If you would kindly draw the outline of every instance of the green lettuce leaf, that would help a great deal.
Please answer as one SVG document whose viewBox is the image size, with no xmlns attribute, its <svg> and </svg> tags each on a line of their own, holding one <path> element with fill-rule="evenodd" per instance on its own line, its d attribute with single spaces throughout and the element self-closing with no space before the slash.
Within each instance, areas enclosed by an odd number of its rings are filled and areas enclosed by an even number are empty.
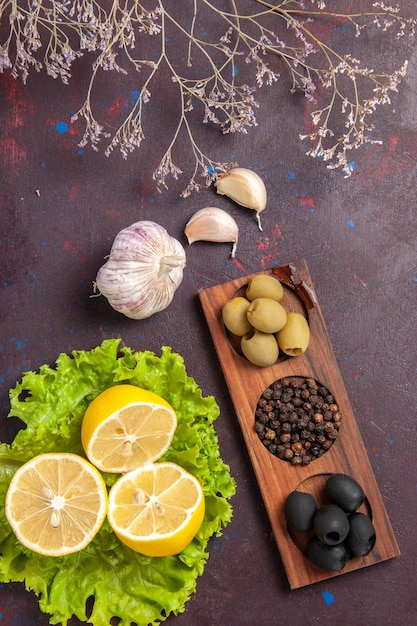
<svg viewBox="0 0 417 626">
<path fill-rule="evenodd" d="M 43 365 L 38 372 L 28 372 L 10 393 L 11 410 L 8 415 L 20 418 L 26 427 L 19 430 L 11 444 L 0 443 L 0 582 L 21 581 L 38 595 L 40 609 L 50 615 L 50 624 L 66 624 L 73 614 L 82 621 L 101 626 L 109 624 L 112 617 L 119 617 L 121 626 L 158 624 L 172 614 L 183 612 L 187 601 L 195 591 L 197 578 L 202 574 L 208 557 L 207 546 L 210 537 L 220 535 L 232 516 L 231 498 L 235 492 L 235 483 L 226 464 L 222 461 L 213 424 L 219 413 L 219 408 L 213 396 L 204 397 L 196 382 L 187 375 L 182 357 L 163 346 L 160 358 L 150 351 L 134 352 L 126 347 L 119 350 L 119 340 L 109 338 L 92 351 L 73 351 L 71 355 L 60 354 L 54 367 Z M 162 458 L 179 464 L 199 478 L 205 494 L 206 512 L 202 526 L 191 544 L 181 553 L 172 557 L 147 557 L 130 550 L 119 541 L 106 521 L 97 536 L 83 551 L 64 557 L 47 557 L 31 552 L 19 543 L 7 522 L 4 505 L 9 482 L 17 468 L 35 455 L 50 451 L 70 451 L 84 456 L 80 438 L 81 422 L 87 406 L 104 389 L 117 383 L 129 383 L 151 390 L 165 398 L 175 409 L 179 419 L 172 445 Z M 104 478 L 110 487 L 118 475 L 106 474 Z"/>
</svg>

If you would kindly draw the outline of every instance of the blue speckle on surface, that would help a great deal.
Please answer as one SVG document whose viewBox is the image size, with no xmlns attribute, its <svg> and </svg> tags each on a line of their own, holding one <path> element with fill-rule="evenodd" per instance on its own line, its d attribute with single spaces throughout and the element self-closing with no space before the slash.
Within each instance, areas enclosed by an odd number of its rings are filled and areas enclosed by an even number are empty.
<svg viewBox="0 0 417 626">
<path fill-rule="evenodd" d="M 353 220 L 349 220 L 348 223 L 349 228 L 354 228 L 355 226 L 355 222 Z"/>
<path fill-rule="evenodd" d="M 55 127 L 56 132 L 61 133 L 59 134 L 66 133 L 67 133 L 69 129 L 68 124 L 64 122 L 58 122 Z"/>
<path fill-rule="evenodd" d="M 290 174 L 289 172 L 289 176 L 288 174 L 290 180 L 294 180 L 295 178 L 295 174 L 291 172 Z"/>
<path fill-rule="evenodd" d="M 335 27 L 333 30 L 335 33 L 340 34 L 345 34 L 350 32 L 352 28 L 352 25 L 349 23 Z"/>
<path fill-rule="evenodd" d="M 20 349 L 25 346 L 25 343 L 18 340 L 14 337 L 12 337 L 11 340 L 11 342 L 15 344 L 18 349 Z"/>
<path fill-rule="evenodd" d="M 350 161 L 349 163 L 348 161 L 348 166 L 350 170 L 351 171 L 355 170 L 357 167 L 357 165 L 355 161 Z"/>
<path fill-rule="evenodd" d="M 78 151 L 78 155 L 80 155 L 84 154 L 84 153 L 83 149 L 79 149 Z"/>
<path fill-rule="evenodd" d="M 208 165 L 207 172 L 208 176 L 211 176 L 215 175 L 218 171 L 218 170 L 215 166 L 211 165 L 209 167 Z"/>
<path fill-rule="evenodd" d="M 141 93 L 141 91 L 137 90 L 132 90 L 130 93 L 130 101 L 133 106 L 140 97 Z"/>
<path fill-rule="evenodd" d="M 332 605 L 334 601 L 334 597 L 332 593 L 326 591 L 321 594 L 327 606 L 331 606 Z"/>
<path fill-rule="evenodd" d="M 41 244 L 42 247 L 46 247 L 47 244 L 46 241 L 42 241 Z"/>
</svg>

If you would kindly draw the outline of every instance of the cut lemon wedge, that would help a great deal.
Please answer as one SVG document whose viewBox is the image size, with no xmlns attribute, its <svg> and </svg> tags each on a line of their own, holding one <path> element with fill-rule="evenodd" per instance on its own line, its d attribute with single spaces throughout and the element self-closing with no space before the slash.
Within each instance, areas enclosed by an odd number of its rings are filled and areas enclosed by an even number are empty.
<svg viewBox="0 0 417 626">
<path fill-rule="evenodd" d="M 190 543 L 197 533 L 203 521 L 205 510 L 205 501 L 201 485 L 196 478 L 181 467 L 173 463 L 160 462 L 130 471 L 117 480 L 110 490 L 109 499 L 108 520 L 118 538 L 130 548 L 147 556 L 169 556 L 179 553 Z"/>
<path fill-rule="evenodd" d="M 6 497 L 5 510 L 8 521 L 20 542 L 32 551 L 49 556 L 63 556 L 81 550 L 87 546 L 98 532 L 106 516 L 108 499 L 105 483 L 99 471 L 83 458 L 75 454 L 67 453 L 47 453 L 36 456 L 19 468 L 12 478 Z"/>
<path fill-rule="evenodd" d="M 170 446 L 177 424 L 177 416 L 170 404 L 157 394 L 133 385 L 123 384 L 111 387 L 97 396 L 88 407 L 82 422 L 81 437 L 84 450 L 90 462 L 102 471 L 116 473 L 126 472 L 160 458 Z"/>
</svg>

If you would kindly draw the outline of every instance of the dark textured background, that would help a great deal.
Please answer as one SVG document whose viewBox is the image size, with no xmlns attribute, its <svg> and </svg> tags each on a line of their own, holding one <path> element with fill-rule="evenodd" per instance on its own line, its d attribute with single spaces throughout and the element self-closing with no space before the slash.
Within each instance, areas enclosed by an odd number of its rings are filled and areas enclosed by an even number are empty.
<svg viewBox="0 0 417 626">
<path fill-rule="evenodd" d="M 354 39 L 352 32 L 324 31 L 329 40 L 365 59 L 370 54 L 398 66 L 409 57 L 409 71 L 390 107 L 380 108 L 374 117 L 376 137 L 384 140 L 383 145 L 370 146 L 352 154 L 356 166 L 350 179 L 304 155 L 308 146 L 297 139 L 306 122 L 305 100 L 289 96 L 287 80 L 260 94 L 259 126 L 246 136 L 221 137 L 208 127 L 197 127 L 196 134 L 214 158 L 229 156 L 258 172 L 265 179 L 269 196 L 267 209 L 262 216 L 264 231 L 258 231 L 253 212 L 235 206 L 209 189 L 185 199 L 178 197 L 186 181 L 185 177 L 158 195 L 151 177 L 157 162 L 157 149 L 167 141 L 167 130 L 174 119 L 173 86 L 169 84 L 162 99 L 151 106 L 159 118 L 141 149 L 124 161 L 116 152 L 109 159 L 88 149 L 78 150 L 82 125 L 69 123 L 72 113 L 82 104 L 88 75 L 88 62 L 75 63 L 72 82 L 66 87 L 42 74 L 30 76 L 26 87 L 6 74 L 0 76 L 0 210 L 1 220 L 0 375 L 1 437 L 9 442 L 16 424 L 5 418 L 9 410 L 8 391 L 25 371 L 53 362 L 60 352 L 93 348 L 105 338 L 118 337 L 135 350 L 150 349 L 158 355 L 163 344 L 182 354 L 188 371 L 207 394 L 215 396 L 222 410 L 216 425 L 222 455 L 237 482 L 233 519 L 221 538 L 211 540 L 209 561 L 185 613 L 166 622 L 178 626 L 251 626 L 256 624 L 401 625 L 417 621 L 416 580 L 416 464 L 415 460 L 416 378 L 417 229 L 415 207 L 417 140 L 417 57 L 414 44 L 406 40 L 396 43 L 381 34 Z M 197 290 L 299 258 L 306 258 L 340 367 L 381 493 L 402 553 L 401 557 L 292 592 L 290 591 L 197 295 Z M 142 218 L 157 221 L 186 246 L 187 266 L 182 284 L 169 308 L 145 321 L 132 321 L 113 311 L 104 298 L 90 298 L 92 282 L 118 230 Z M 227 209 L 239 223 L 240 239 L 236 259 L 229 258 L 230 245 L 201 243 L 188 247 L 182 230 L 195 209 L 212 205 Z M 36 598 L 15 583 L 0 587 L 0 623 L 9 626 L 41 626 L 49 621 L 38 609 Z M 94 96 L 108 118 L 126 104 L 131 86 L 110 73 Z M 190 147 L 181 144 L 177 161 L 185 167 Z M 414 0 L 401 0 L 404 13 L 415 14 Z"/>
</svg>

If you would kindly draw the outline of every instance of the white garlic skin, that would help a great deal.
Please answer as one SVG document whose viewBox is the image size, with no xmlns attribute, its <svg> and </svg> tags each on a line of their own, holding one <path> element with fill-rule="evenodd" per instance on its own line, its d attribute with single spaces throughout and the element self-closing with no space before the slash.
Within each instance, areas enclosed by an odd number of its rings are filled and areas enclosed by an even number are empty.
<svg viewBox="0 0 417 626">
<path fill-rule="evenodd" d="M 145 319 L 157 312 L 164 310 L 171 302 L 177 288 L 182 281 L 186 258 L 185 252 L 181 244 L 175 239 L 160 225 L 151 221 L 139 221 L 124 229 L 118 233 L 113 243 L 108 260 L 97 272 L 96 283 L 99 292 L 106 297 L 113 308 L 128 317 L 134 319 Z"/>
<path fill-rule="evenodd" d="M 225 211 L 219 208 L 213 207 L 207 207 L 196 211 L 187 223 L 184 232 L 190 245 L 197 241 L 224 242 L 233 242 L 231 256 L 234 258 L 238 240 L 238 226 L 234 218 Z"/>
<path fill-rule="evenodd" d="M 267 194 L 265 184 L 259 175 L 253 171 L 246 168 L 236 167 L 223 174 L 220 175 L 216 183 L 217 193 L 227 196 L 243 207 L 255 210 L 259 228 L 261 231 L 260 214 L 266 207 L 267 199 Z"/>
</svg>

